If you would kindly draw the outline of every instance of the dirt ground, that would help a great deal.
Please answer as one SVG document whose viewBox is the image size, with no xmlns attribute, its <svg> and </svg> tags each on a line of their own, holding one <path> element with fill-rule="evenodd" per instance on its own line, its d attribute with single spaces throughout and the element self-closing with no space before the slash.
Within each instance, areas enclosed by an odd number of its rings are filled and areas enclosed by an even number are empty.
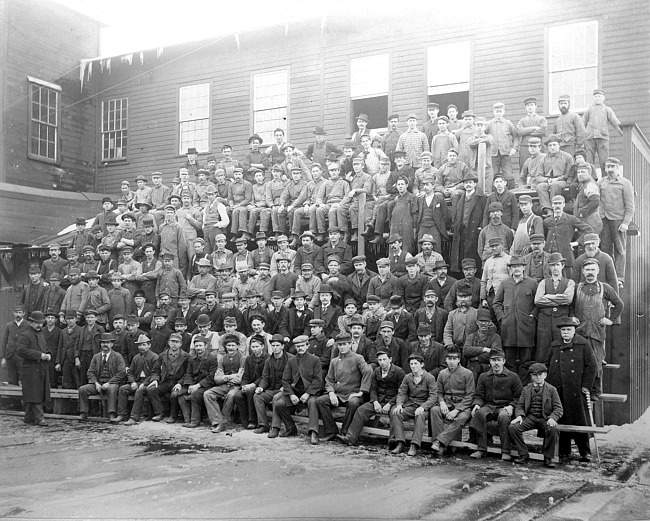
<svg viewBox="0 0 650 521">
<path fill-rule="evenodd" d="M 602 467 L 573 461 L 552 471 L 535 462 L 524 468 L 490 457 L 481 461 L 471 460 L 465 451 L 435 459 L 427 452 L 415 458 L 389 455 L 383 440 L 364 438 L 365 444 L 354 449 L 334 442 L 311 446 L 305 437 L 272 440 L 241 429 L 214 435 L 205 427 L 191 430 L 172 425 L 147 422 L 133 427 L 50 419 L 48 428 L 26 427 L 20 417 L 0 415 L 0 518 L 7 519 L 215 519 L 326 519 L 545 520 L 637 520 L 650 518 L 650 441 L 630 446 L 600 440 Z"/>
</svg>

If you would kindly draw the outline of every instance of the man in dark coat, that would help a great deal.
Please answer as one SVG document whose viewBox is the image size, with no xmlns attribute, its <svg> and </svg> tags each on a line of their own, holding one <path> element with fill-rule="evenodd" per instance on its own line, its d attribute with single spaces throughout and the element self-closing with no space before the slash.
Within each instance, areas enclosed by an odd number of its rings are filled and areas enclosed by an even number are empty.
<svg viewBox="0 0 650 521">
<path fill-rule="evenodd" d="M 572 318 L 568 318 L 559 322 L 555 325 L 560 329 L 561 340 L 552 341 L 545 363 L 549 370 L 547 381 L 557 389 L 564 409 L 564 414 L 561 419 L 563 424 L 572 425 L 591 425 L 586 398 L 586 394 L 592 389 L 597 372 L 596 359 L 587 339 L 576 334 L 576 326 Z M 569 458 L 571 453 L 571 439 L 574 439 L 580 454 L 580 461 L 590 462 L 589 434 L 580 433 L 563 433 L 559 437 L 559 454 L 561 458 Z"/>
<path fill-rule="evenodd" d="M 512 441 L 518 452 L 518 456 L 513 463 L 524 464 L 529 460 L 529 452 L 523 438 L 523 433 L 532 429 L 537 429 L 544 432 L 543 452 L 544 458 L 543 463 L 545 467 L 554 468 L 552 460 L 559 437 L 557 426 L 559 420 L 563 414 L 563 407 L 557 391 L 551 384 L 545 382 L 548 372 L 546 366 L 541 363 L 536 363 L 531 366 L 530 371 L 532 382 L 525 387 L 515 409 L 515 418 L 511 423 L 509 430 Z"/>
<path fill-rule="evenodd" d="M 25 406 L 24 423 L 39 426 L 48 426 L 44 419 L 43 404 L 50 402 L 50 388 L 48 363 L 51 359 L 51 353 L 48 353 L 45 339 L 42 333 L 42 329 L 45 322 L 45 317 L 41 311 L 33 311 L 27 318 L 30 328 L 21 333 L 18 339 L 16 347 L 17 354 L 21 357 L 21 372 L 23 399 Z"/>
<path fill-rule="evenodd" d="M 415 322 L 412 314 L 405 310 L 403 306 L 404 302 L 402 297 L 398 295 L 393 295 L 389 300 L 391 310 L 386 315 L 384 320 L 392 322 L 394 325 L 394 336 L 406 342 L 415 341 L 417 338 Z"/>
<path fill-rule="evenodd" d="M 115 420 L 115 424 L 126 419 L 125 425 L 136 425 L 141 419 L 141 414 L 147 387 L 151 381 L 153 370 L 158 358 L 157 354 L 151 351 L 151 340 L 144 334 L 137 339 L 135 343 L 139 352 L 132 360 L 127 375 L 127 383 L 120 387 L 118 398 L 118 416 Z M 134 395 L 134 402 L 131 410 L 130 417 L 128 417 L 128 397 Z"/>
<path fill-rule="evenodd" d="M 178 397 L 182 387 L 181 383 L 186 373 L 190 355 L 181 349 L 182 341 L 177 335 L 171 334 L 169 340 L 169 347 L 159 356 L 154 366 L 150 381 L 146 389 L 148 399 L 153 409 L 154 416 L 152 421 L 158 421 L 162 420 L 163 409 L 160 397 L 169 397 L 171 408 L 170 416 L 166 419 L 166 423 L 175 423 L 179 412 Z"/>
<path fill-rule="evenodd" d="M 45 311 L 43 308 L 43 301 L 46 288 L 41 277 L 41 273 L 37 265 L 29 267 L 29 275 L 30 283 L 26 284 L 21 294 L 20 303 L 24 306 L 26 314 L 29 316 L 34 311 Z"/>
<path fill-rule="evenodd" d="M 5 325 L 2 340 L 0 344 L 0 356 L 1 366 L 7 370 L 8 376 L 8 383 L 12 385 L 18 385 L 21 365 L 20 358 L 17 352 L 17 341 L 21 334 L 29 329 L 29 325 L 25 318 L 24 306 L 20 305 L 16 305 L 13 310 L 14 319 Z"/>
<path fill-rule="evenodd" d="M 352 261 L 354 268 L 354 272 L 347 277 L 350 287 L 349 296 L 355 299 L 359 310 L 367 306 L 366 301 L 370 280 L 378 274 L 368 269 L 367 268 L 365 255 L 361 255 L 353 257 Z"/>
<path fill-rule="evenodd" d="M 451 256 L 451 271 L 457 273 L 461 271 L 461 260 L 467 258 L 474 258 L 478 266 L 482 262 L 478 252 L 478 238 L 481 230 L 485 206 L 486 196 L 478 194 L 476 190 L 478 179 L 475 174 L 469 173 L 462 179 L 465 187 L 465 196 L 460 198 L 452 218 L 453 236 Z"/>
</svg>

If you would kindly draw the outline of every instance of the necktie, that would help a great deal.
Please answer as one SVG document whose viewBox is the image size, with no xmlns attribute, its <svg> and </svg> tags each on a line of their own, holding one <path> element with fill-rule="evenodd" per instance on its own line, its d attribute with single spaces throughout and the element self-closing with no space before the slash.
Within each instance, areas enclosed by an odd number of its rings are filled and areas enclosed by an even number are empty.
<svg viewBox="0 0 650 521">
<path fill-rule="evenodd" d="M 106 364 L 107 362 L 108 357 L 109 356 L 105 355 L 103 357 L 103 363 Z"/>
<path fill-rule="evenodd" d="M 557 290 L 559 285 L 559 281 L 554 279 L 553 282 L 554 290 Z"/>
</svg>

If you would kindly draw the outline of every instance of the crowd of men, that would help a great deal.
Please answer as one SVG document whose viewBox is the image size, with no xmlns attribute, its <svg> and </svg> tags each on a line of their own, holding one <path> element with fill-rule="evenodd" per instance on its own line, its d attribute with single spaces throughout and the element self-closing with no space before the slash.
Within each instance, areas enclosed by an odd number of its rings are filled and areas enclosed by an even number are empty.
<svg viewBox="0 0 650 521">
<path fill-rule="evenodd" d="M 549 467 L 557 443 L 562 457 L 569 457 L 574 438 L 582 460 L 589 461 L 588 436 L 558 432 L 557 424 L 589 425 L 588 406 L 601 395 L 607 327 L 617 322 L 624 306 L 617 293 L 624 283 L 626 233 L 634 214 L 634 188 L 620 173 L 620 160 L 608 156 L 608 127 L 621 128 L 601 89 L 594 90 L 594 103 L 581 118 L 570 111 L 569 96 L 559 96 L 560 114 L 550 135 L 533 97 L 525 100 L 526 115 L 516 125 L 504 118 L 505 104 L 494 103 L 494 118 L 489 121 L 466 110 L 459 121 L 456 106 L 449 105 L 446 116 L 438 116 L 439 105 L 431 103 L 421 131 L 413 113 L 404 132 L 398 129 L 399 115 L 390 115 L 383 136 L 367 128 L 368 116 L 360 114 L 357 132 L 341 147 L 326 140 L 324 128 L 316 127 L 314 140 L 303 154 L 276 129 L 274 144 L 262 150 L 262 137 L 250 136 L 250 150 L 241 161 L 232 157 L 232 146 L 224 145 L 220 162 L 212 155 L 201 165 L 193 148 L 169 188 L 160 172 L 135 178 L 136 190 L 127 179 L 115 206 L 108 196 L 89 230 L 81 217 L 63 258 L 61 244 L 49 245 L 50 259 L 29 268 L 29 278 L 0 345 L 0 357 L 12 384 L 22 383 L 26 423 L 45 425 L 42 403 L 48 403 L 50 386 L 79 390 L 79 419 L 87 419 L 93 394 L 105 397 L 110 421 L 133 426 L 143 420 L 145 397 L 149 403 L 148 419 L 197 428 L 205 416 L 215 434 L 232 428 L 233 420 L 270 438 L 298 435 L 292 412 L 307 409 L 309 442 L 340 440 L 357 445 L 364 425 L 375 415 L 389 418 L 392 453 L 405 451 L 404 420 L 414 421 L 408 455 L 417 455 L 426 430 L 432 432 L 434 453 L 442 454 L 467 424 L 478 448 L 471 457 L 483 458 L 492 434 L 499 434 L 503 459 L 509 461 L 512 444 L 518 450 L 517 464 L 529 460 L 522 433 L 535 428 L 544 433 L 544 464 Z M 376 259 L 376 274 L 365 255 L 353 256 L 351 245 L 362 235 L 373 244 L 388 243 L 388 257 Z M 344 406 L 343 427 L 339 431 L 331 411 Z M 511 158 L 519 154 L 520 180 L 513 175 Z M 536 190 L 540 205 L 534 213 L 531 191 Z M 323 421 L 325 438 L 319 438 L 319 419 Z"/>
</svg>

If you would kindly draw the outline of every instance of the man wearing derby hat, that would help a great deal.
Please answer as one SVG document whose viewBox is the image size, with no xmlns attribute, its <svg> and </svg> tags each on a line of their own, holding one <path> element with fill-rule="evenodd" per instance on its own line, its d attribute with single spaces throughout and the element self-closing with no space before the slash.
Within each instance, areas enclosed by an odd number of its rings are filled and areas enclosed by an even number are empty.
<svg viewBox="0 0 650 521">
<path fill-rule="evenodd" d="M 93 356 L 87 372 L 88 383 L 79 388 L 80 421 L 87 419 L 89 407 L 89 397 L 96 395 L 104 396 L 104 392 L 108 398 L 107 407 L 110 421 L 114 422 L 116 417 L 119 388 L 126 378 L 126 368 L 123 356 L 113 350 L 114 338 L 111 333 L 103 333 L 100 339 L 101 351 Z"/>
<path fill-rule="evenodd" d="M 500 325 L 500 333 L 506 357 L 506 364 L 508 369 L 517 373 L 522 381 L 527 380 L 528 363 L 532 358 L 535 343 L 537 316 L 538 312 L 534 301 L 537 288 L 536 280 L 524 275 L 524 261 L 519 257 L 511 257 L 508 266 L 512 276 L 502 281 L 496 292 L 493 305 L 494 312 Z"/>
<path fill-rule="evenodd" d="M 41 311 L 33 311 L 27 318 L 30 327 L 22 332 L 18 338 L 16 345 L 16 353 L 20 358 L 21 362 L 20 375 L 22 386 L 22 399 L 25 406 L 24 423 L 40 426 L 48 426 L 44 419 L 43 404 L 50 402 L 50 385 L 48 364 L 53 356 L 48 351 L 42 329 L 45 322 L 45 317 Z"/>
<path fill-rule="evenodd" d="M 465 258 L 474 258 L 478 264 L 482 261 L 478 251 L 479 235 L 481 231 L 484 212 L 486 204 L 486 195 L 478 194 L 476 189 L 478 180 L 475 174 L 469 172 L 463 179 L 465 194 L 459 199 L 452 216 L 453 239 L 451 253 L 451 271 L 460 272 L 460 261 Z"/>
<path fill-rule="evenodd" d="M 569 308 L 573 301 L 575 292 L 575 282 L 562 276 L 565 260 L 558 251 L 549 255 L 548 264 L 550 275 L 539 282 L 535 296 L 535 304 L 539 310 L 536 339 L 536 349 L 533 359 L 537 361 L 546 360 L 549 347 L 552 341 L 560 339 L 559 331 L 555 326 L 558 320 L 562 320 L 569 315 Z"/>
<path fill-rule="evenodd" d="M 151 351 L 151 341 L 146 335 L 141 334 L 135 343 L 139 352 L 133 359 L 127 372 L 127 383 L 120 387 L 118 397 L 118 416 L 115 420 L 115 424 L 126 419 L 125 425 L 134 425 L 141 421 L 141 413 L 147 386 L 150 384 L 154 368 L 158 359 L 158 355 Z M 133 395 L 135 396 L 133 406 L 129 418 L 128 409 L 128 398 Z"/>
<path fill-rule="evenodd" d="M 576 318 L 566 317 L 555 324 L 560 331 L 561 338 L 552 342 L 544 363 L 548 368 L 547 382 L 557 389 L 564 411 L 561 423 L 569 425 L 579 425 L 586 426 L 591 425 L 586 396 L 593 388 L 599 365 L 589 344 L 588 340 L 576 333 Z M 569 458 L 571 453 L 571 439 L 574 439 L 580 454 L 580 461 L 589 463 L 591 452 L 589 446 L 589 434 L 579 433 L 561 432 L 559 440 L 559 455 L 561 460 Z"/>
<path fill-rule="evenodd" d="M 353 142 L 355 147 L 359 148 L 361 144 L 361 140 L 362 136 L 366 135 L 370 136 L 372 140 L 371 144 L 374 144 L 374 142 L 379 142 L 381 139 L 380 135 L 375 131 L 367 128 L 369 121 L 368 115 L 364 113 L 360 113 L 357 117 L 356 122 L 358 129 L 351 137 L 351 141 Z"/>
<path fill-rule="evenodd" d="M 515 408 L 515 417 L 511 422 L 509 429 L 511 439 L 518 453 L 518 457 L 513 460 L 515 464 L 526 464 L 529 458 L 529 452 L 523 438 L 523 433 L 529 430 L 536 429 L 544 432 L 543 443 L 544 466 L 548 468 L 556 468 L 552 460 L 555 454 L 555 447 L 559 441 L 558 421 L 562 417 L 564 410 L 556 388 L 550 384 L 545 382 L 548 372 L 547 367 L 542 363 L 534 363 L 529 370 L 532 382 L 525 386 Z"/>
<path fill-rule="evenodd" d="M 315 141 L 308 146 L 305 155 L 312 163 L 318 163 L 324 166 L 327 155 L 334 153 L 337 157 L 341 155 L 341 149 L 333 143 L 326 141 L 325 136 L 328 134 L 322 126 L 316 126 L 314 131 Z"/>
</svg>

